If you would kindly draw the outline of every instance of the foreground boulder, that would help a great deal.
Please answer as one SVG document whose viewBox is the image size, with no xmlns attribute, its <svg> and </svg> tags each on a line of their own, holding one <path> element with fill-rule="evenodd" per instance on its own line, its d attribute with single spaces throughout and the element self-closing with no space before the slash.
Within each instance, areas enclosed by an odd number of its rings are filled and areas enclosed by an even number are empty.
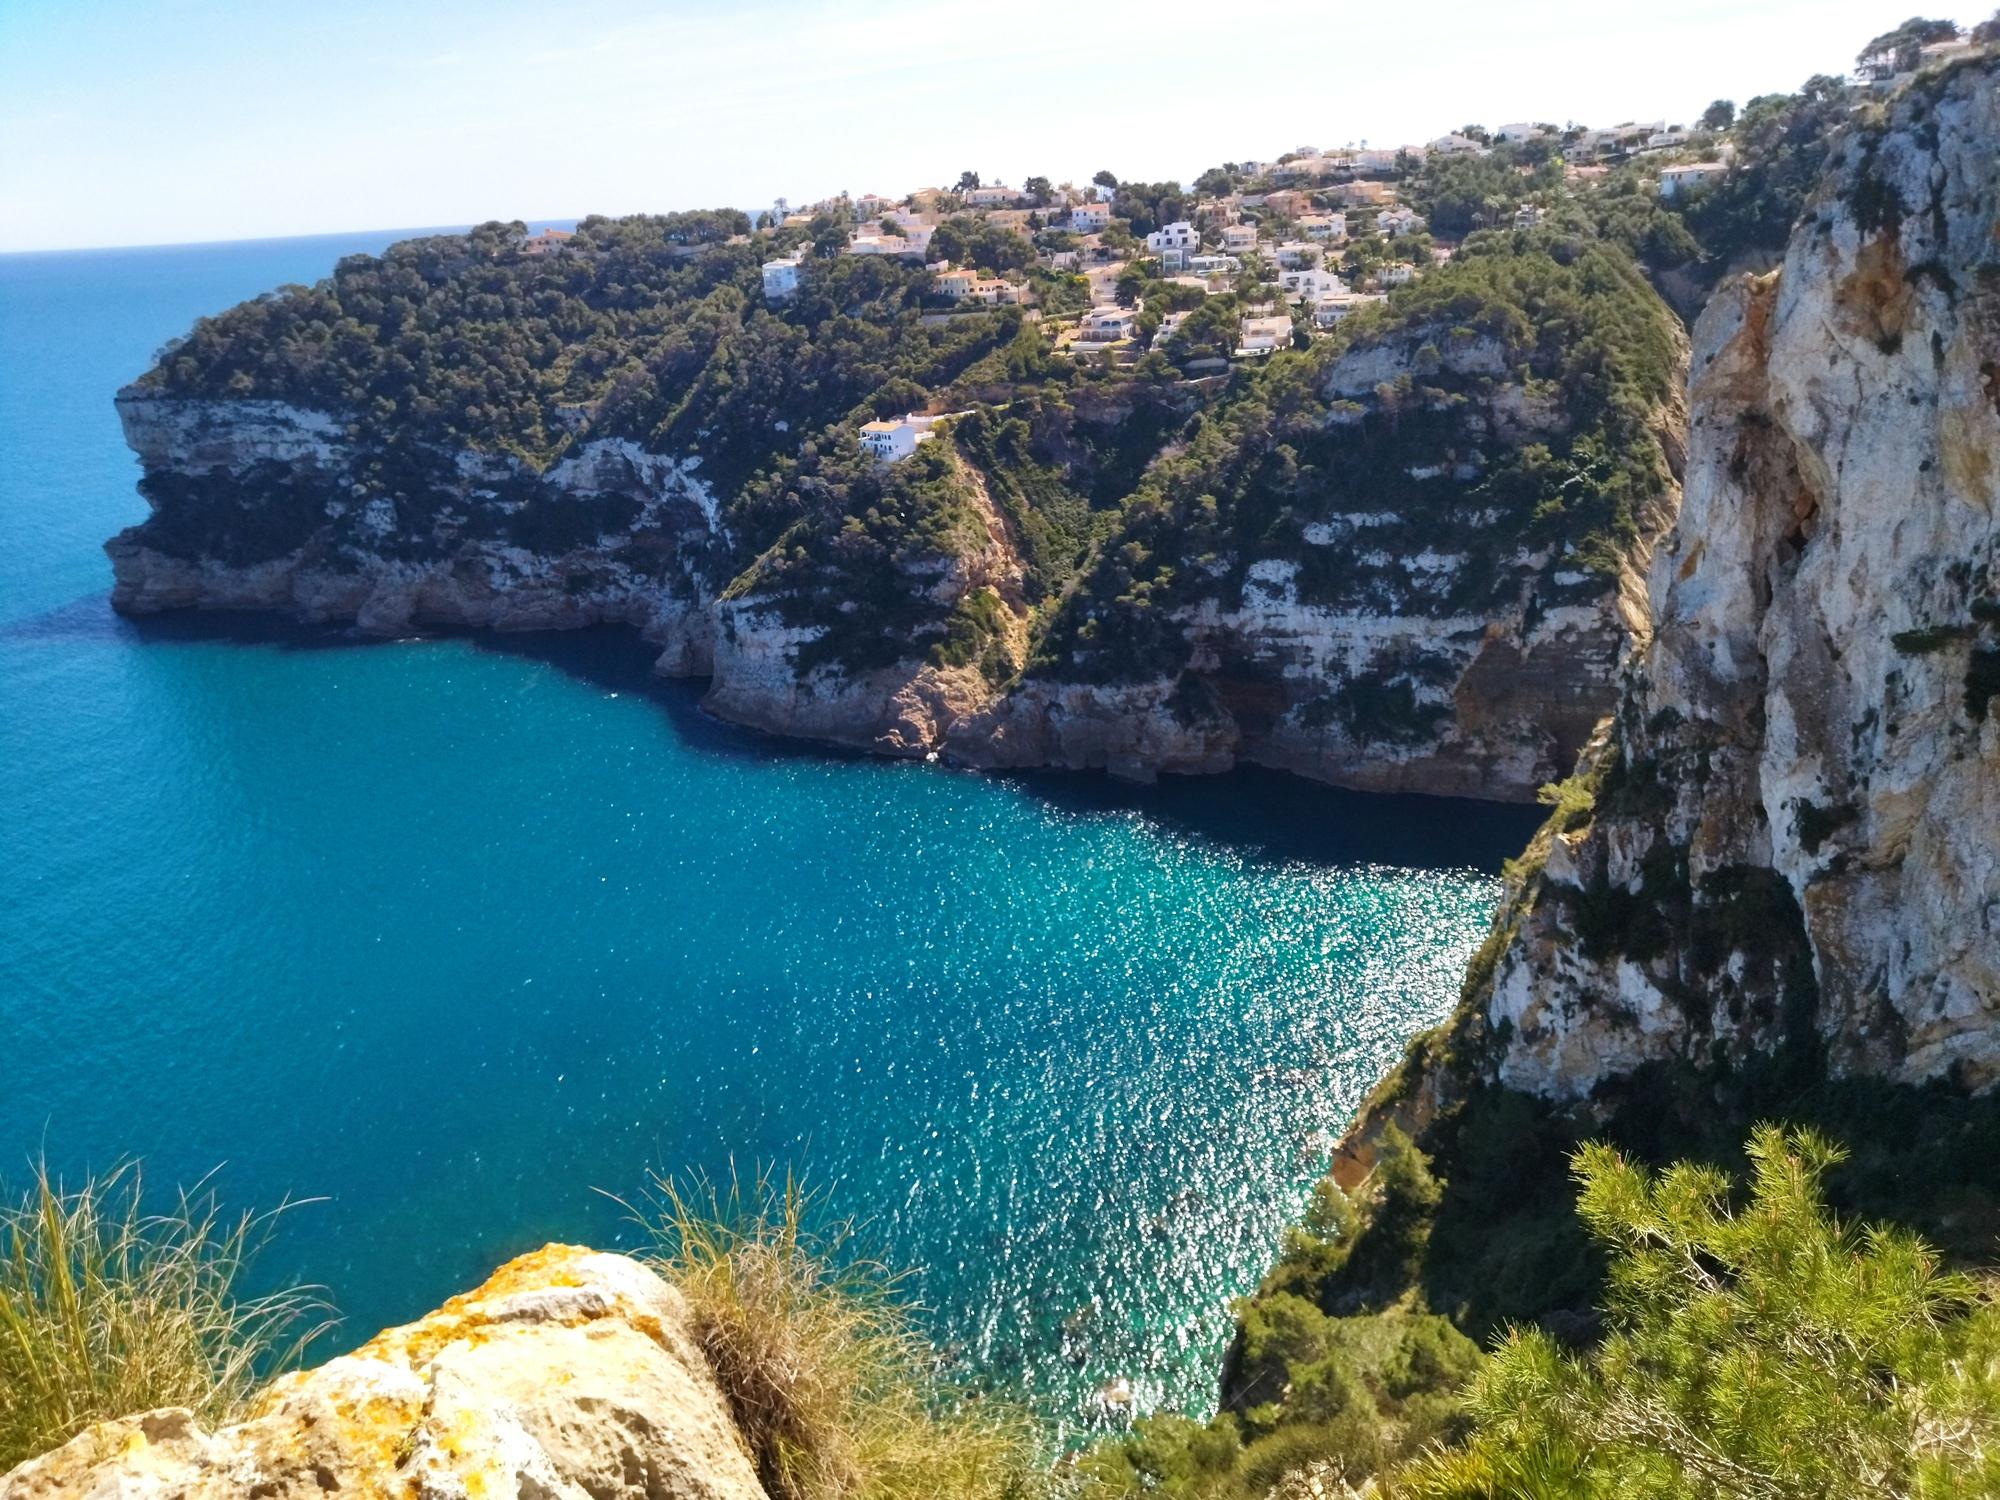
<svg viewBox="0 0 2000 1500">
<path fill-rule="evenodd" d="M 706 1361 L 687 1330 L 685 1303 L 677 1291 L 634 1259 L 554 1244 L 502 1266 L 484 1285 L 412 1324 L 385 1331 L 353 1353 L 273 1383 L 243 1420 L 208 1434 L 185 1409 L 165 1409 L 101 1424 L 0 1479 L 0 1500 L 51 1500 L 55 1497 L 258 1497 L 405 1496 L 418 1500 L 616 1500 L 764 1500 L 751 1459 Z"/>
</svg>

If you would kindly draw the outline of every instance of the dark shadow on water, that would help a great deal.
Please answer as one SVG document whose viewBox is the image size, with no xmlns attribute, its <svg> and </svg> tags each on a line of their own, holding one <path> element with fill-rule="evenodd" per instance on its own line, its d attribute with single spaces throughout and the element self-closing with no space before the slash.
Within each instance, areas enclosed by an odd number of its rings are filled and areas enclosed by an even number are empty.
<svg viewBox="0 0 2000 1500">
<path fill-rule="evenodd" d="M 1135 786 L 1098 773 L 1037 772 L 1006 777 L 1055 807 L 1087 813 L 1133 810 L 1177 832 L 1230 848 L 1247 857 L 1283 862 L 1476 870 L 1497 875 L 1504 860 L 1517 856 L 1546 815 L 1543 808 L 1429 796 L 1346 791 L 1263 768 L 1243 767 L 1218 776 L 1169 776 L 1150 786 Z"/>
<path fill-rule="evenodd" d="M 1518 854 L 1544 816 L 1540 807 L 1413 795 L 1353 792 L 1327 787 L 1282 772 L 1246 767 L 1219 776 L 1171 776 L 1144 787 L 1095 772 L 1036 771 L 995 774 L 993 781 L 1054 808 L 1084 816 L 1136 813 L 1172 831 L 1260 861 L 1498 871 L 1503 861 Z M 676 733 L 692 750 L 759 761 L 840 759 L 913 772 L 918 769 L 853 751 L 779 737 L 719 721 L 699 707 L 706 681 L 661 679 L 651 671 L 657 651 L 634 631 L 617 627 L 525 633 L 435 630 L 388 643 L 341 627 L 307 625 L 273 614 L 183 612 L 131 619 L 116 615 L 100 595 L 0 629 L 0 636 L 18 640 L 119 640 L 166 644 L 226 643 L 296 651 L 355 650 L 420 641 L 457 640 L 480 652 L 544 664 L 603 691 L 645 698 L 662 707 Z"/>
</svg>

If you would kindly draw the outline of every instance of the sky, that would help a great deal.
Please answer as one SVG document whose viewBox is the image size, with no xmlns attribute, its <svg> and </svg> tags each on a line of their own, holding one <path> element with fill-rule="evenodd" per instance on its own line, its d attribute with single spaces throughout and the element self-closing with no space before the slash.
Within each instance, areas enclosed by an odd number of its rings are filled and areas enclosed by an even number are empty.
<svg viewBox="0 0 2000 1500">
<path fill-rule="evenodd" d="M 983 0 L 970 5 L 938 0 L 723 0 L 703 5 L 667 0 L 0 0 L 0 251 L 189 242 L 477 222 L 809 201 L 841 191 L 898 194 L 976 170 L 986 179 L 1122 177 L 1189 181 L 1207 166 L 1310 146 L 1420 142 L 1467 123 L 1687 121 L 1711 100 L 1790 90 L 1815 72 L 1844 72 L 1864 41 L 1902 20 L 1913 0 L 1429 0 L 1422 4 L 1317 0 Z M 1980 13 L 1934 12 L 1971 25 Z"/>
</svg>

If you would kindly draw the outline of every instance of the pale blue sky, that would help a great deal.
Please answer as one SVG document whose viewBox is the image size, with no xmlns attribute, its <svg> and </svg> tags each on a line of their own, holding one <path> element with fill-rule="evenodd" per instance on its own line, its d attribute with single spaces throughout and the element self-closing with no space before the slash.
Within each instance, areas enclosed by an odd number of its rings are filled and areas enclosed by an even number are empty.
<svg viewBox="0 0 2000 1500">
<path fill-rule="evenodd" d="M 976 6 L 900 0 L 745 0 L 715 6 L 604 0 L 0 0 L 0 250 L 192 241 L 522 218 L 807 200 L 840 190 L 899 192 L 975 169 L 988 177 L 1191 176 L 1219 160 L 1266 157 L 1295 146 L 1424 139 L 1469 121 L 1689 118 L 1710 100 L 1792 88 L 1815 71 L 1842 72 L 1863 41 L 1903 19 L 1914 0 L 1434 0 L 1416 4 L 1313 0 L 981 0 Z"/>
</svg>

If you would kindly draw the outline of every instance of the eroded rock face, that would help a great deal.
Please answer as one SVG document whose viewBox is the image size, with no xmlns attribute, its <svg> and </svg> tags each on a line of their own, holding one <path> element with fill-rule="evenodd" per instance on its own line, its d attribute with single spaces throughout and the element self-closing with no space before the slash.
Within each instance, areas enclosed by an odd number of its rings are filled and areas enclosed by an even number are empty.
<svg viewBox="0 0 2000 1500">
<path fill-rule="evenodd" d="M 246 1419 L 209 1434 L 184 1410 L 163 1410 L 107 1422 L 0 1478 L 0 1500 L 233 1500 L 252 1495 L 277 1500 L 333 1495 L 443 1500 L 763 1500 L 764 1492 L 707 1364 L 686 1329 L 683 1299 L 654 1273 L 626 1257 L 553 1244 L 505 1265 L 484 1285 L 413 1324 L 385 1331 L 354 1353 L 273 1383 Z"/>
<path fill-rule="evenodd" d="M 1506 1039 L 1500 1078 L 1544 1095 L 1574 1097 L 1647 1061 L 1815 1046 L 1834 1070 L 1990 1085 L 2000 1076 L 2000 608 L 2000 61 L 1986 58 L 1919 81 L 1896 98 L 1885 120 L 1852 128 L 1776 273 L 1725 287 L 1696 327 L 1690 459 L 1681 519 L 1650 574 L 1653 638 L 1624 693 L 1595 822 L 1558 841 L 1495 973 L 1488 1013 Z"/>
<path fill-rule="evenodd" d="M 134 615 L 186 608 L 271 610 L 314 622 L 350 622 L 366 633 L 391 636 L 427 625 L 538 631 L 614 623 L 634 626 L 662 647 L 662 669 L 679 675 L 709 670 L 712 622 L 706 557 L 724 541 L 717 504 L 693 462 L 647 452 L 625 439 L 593 439 L 540 476 L 507 459 L 467 452 L 406 477 L 379 471 L 336 418 L 273 401 L 212 402 L 169 398 L 131 387 L 117 401 L 127 440 L 142 461 L 152 517 L 106 544 L 114 569 L 113 606 Z"/>
</svg>

